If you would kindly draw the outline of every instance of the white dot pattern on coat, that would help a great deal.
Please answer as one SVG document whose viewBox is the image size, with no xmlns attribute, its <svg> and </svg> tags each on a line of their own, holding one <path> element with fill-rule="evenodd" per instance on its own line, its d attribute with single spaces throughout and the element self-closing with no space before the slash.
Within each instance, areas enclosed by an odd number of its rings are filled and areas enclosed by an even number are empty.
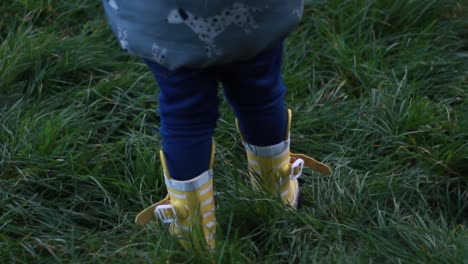
<svg viewBox="0 0 468 264">
<path fill-rule="evenodd" d="M 107 0 L 109 5 L 114 11 L 118 12 L 120 8 L 119 9 L 119 5 L 118 5 L 115 0 Z"/>
<path fill-rule="evenodd" d="M 170 24 L 185 24 L 192 30 L 205 45 L 206 52 L 208 57 L 217 56 L 221 56 L 221 51 L 215 44 L 215 39 L 231 25 L 236 25 L 242 28 L 245 33 L 249 34 L 258 27 L 253 15 L 256 12 L 262 11 L 258 8 L 250 7 L 242 3 L 235 2 L 232 7 L 222 10 L 220 14 L 210 17 L 204 18 L 191 13 L 181 8 L 172 10 L 169 14 L 167 19 Z"/>
<path fill-rule="evenodd" d="M 130 46 L 128 40 L 127 30 L 125 30 L 120 27 L 118 27 L 118 36 L 119 42 L 121 46 L 121 47 L 124 51 L 131 52 Z"/>
<path fill-rule="evenodd" d="M 299 8 L 297 8 L 293 10 L 293 14 L 297 16 L 299 20 L 300 19 L 301 19 L 303 15 L 304 11 L 304 0 L 302 0 Z"/>
<path fill-rule="evenodd" d="M 158 44 L 154 43 L 153 42 L 152 49 L 152 59 L 156 62 L 160 64 L 164 64 L 165 60 L 165 57 L 167 53 L 167 49 L 165 48 L 160 47 Z"/>
</svg>

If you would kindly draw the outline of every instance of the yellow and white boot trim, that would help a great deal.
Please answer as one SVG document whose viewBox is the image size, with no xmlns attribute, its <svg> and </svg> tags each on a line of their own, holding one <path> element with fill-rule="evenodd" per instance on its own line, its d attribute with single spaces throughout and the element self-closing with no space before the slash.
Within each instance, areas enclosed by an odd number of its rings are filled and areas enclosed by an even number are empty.
<svg viewBox="0 0 468 264">
<path fill-rule="evenodd" d="M 291 127 L 292 111 L 288 108 L 288 122 L 285 140 L 275 145 L 269 146 L 256 146 L 243 142 L 247 154 L 248 166 L 250 171 L 252 183 L 255 187 L 264 189 L 268 192 L 280 196 L 284 203 L 288 204 L 294 208 L 297 208 L 299 200 L 299 186 L 298 179 L 301 177 L 304 166 L 308 167 L 325 175 L 331 175 L 331 170 L 329 166 L 303 154 L 295 154 L 290 152 L 290 133 Z"/>
<path fill-rule="evenodd" d="M 194 248 L 203 249 L 199 243 L 204 241 L 209 249 L 215 248 L 215 236 L 217 221 L 216 223 L 213 183 L 213 172 L 212 170 L 214 158 L 214 142 L 213 147 L 210 165 L 210 169 L 193 179 L 186 181 L 178 181 L 171 178 L 169 174 L 165 157 L 163 151 L 160 152 L 161 162 L 163 166 L 165 182 L 167 188 L 168 194 L 165 199 L 149 207 L 136 216 L 136 224 L 140 225 L 144 225 L 158 217 L 164 223 L 168 223 L 170 233 L 178 238 L 179 242 L 187 249 Z M 198 238 L 203 237 L 203 239 Z"/>
</svg>

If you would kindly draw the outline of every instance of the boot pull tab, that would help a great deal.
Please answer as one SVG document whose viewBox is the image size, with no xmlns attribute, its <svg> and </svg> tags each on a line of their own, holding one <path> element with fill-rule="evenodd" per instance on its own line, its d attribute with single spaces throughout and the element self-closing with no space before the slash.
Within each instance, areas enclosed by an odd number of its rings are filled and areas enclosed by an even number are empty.
<svg viewBox="0 0 468 264">
<path fill-rule="evenodd" d="M 310 168 L 324 175 L 330 175 L 332 172 L 329 166 L 316 160 L 315 159 L 305 155 L 301 154 L 297 154 L 291 153 L 291 162 L 294 164 L 297 160 L 301 160 L 303 161 L 305 166 Z"/>
<path fill-rule="evenodd" d="M 134 222 L 138 225 L 143 226 L 155 219 L 155 215 L 157 219 L 158 217 L 155 213 L 155 211 L 158 206 L 167 205 L 171 203 L 169 195 L 168 194 L 165 198 L 157 203 L 150 206 L 145 209 L 138 214 Z"/>
</svg>

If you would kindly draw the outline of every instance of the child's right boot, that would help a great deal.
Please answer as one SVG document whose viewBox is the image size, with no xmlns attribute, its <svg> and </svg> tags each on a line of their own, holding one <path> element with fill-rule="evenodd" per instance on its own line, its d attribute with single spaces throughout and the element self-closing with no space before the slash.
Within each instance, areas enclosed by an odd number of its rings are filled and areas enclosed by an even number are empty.
<svg viewBox="0 0 468 264">
<path fill-rule="evenodd" d="M 162 166 L 163 166 L 165 182 L 167 188 L 168 194 L 165 199 L 147 208 L 138 215 L 135 222 L 139 225 L 144 225 L 153 219 L 158 218 L 164 223 L 168 223 L 170 233 L 176 237 L 185 249 L 189 250 L 193 249 L 203 251 L 215 249 L 215 239 L 216 225 L 214 193 L 213 187 L 212 170 L 214 155 L 214 143 L 211 156 L 210 169 L 190 181 L 179 181 L 175 180 L 170 177 L 164 153 L 160 152 Z"/>
</svg>

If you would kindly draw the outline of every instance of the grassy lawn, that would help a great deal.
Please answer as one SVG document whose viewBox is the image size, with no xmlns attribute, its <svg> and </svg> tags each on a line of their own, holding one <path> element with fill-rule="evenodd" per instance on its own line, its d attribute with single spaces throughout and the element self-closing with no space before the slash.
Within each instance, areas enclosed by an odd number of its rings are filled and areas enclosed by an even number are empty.
<svg viewBox="0 0 468 264">
<path fill-rule="evenodd" d="M 219 263 L 468 263 L 468 0 L 333 0 L 313 1 L 307 6 L 304 21 L 287 41 L 284 75 L 288 88 L 287 103 L 293 110 L 292 151 L 311 155 L 331 165 L 334 171 L 329 178 L 306 170 L 302 187 L 304 207 L 296 211 L 287 210 L 276 198 L 251 190 L 247 178 L 246 159 L 228 105 L 223 102 L 215 138 L 217 145 L 215 168 L 219 229 L 218 246 L 212 256 L 185 252 L 159 222 L 142 229 L 133 224 L 134 217 L 141 209 L 166 196 L 158 153 L 160 147 L 157 87 L 151 74 L 142 62 L 121 52 L 105 21 L 99 1 L 83 0 L 2 0 L 0 6 L 0 263 L 163 263 L 170 262 L 207 263 L 212 259 Z"/>
</svg>

